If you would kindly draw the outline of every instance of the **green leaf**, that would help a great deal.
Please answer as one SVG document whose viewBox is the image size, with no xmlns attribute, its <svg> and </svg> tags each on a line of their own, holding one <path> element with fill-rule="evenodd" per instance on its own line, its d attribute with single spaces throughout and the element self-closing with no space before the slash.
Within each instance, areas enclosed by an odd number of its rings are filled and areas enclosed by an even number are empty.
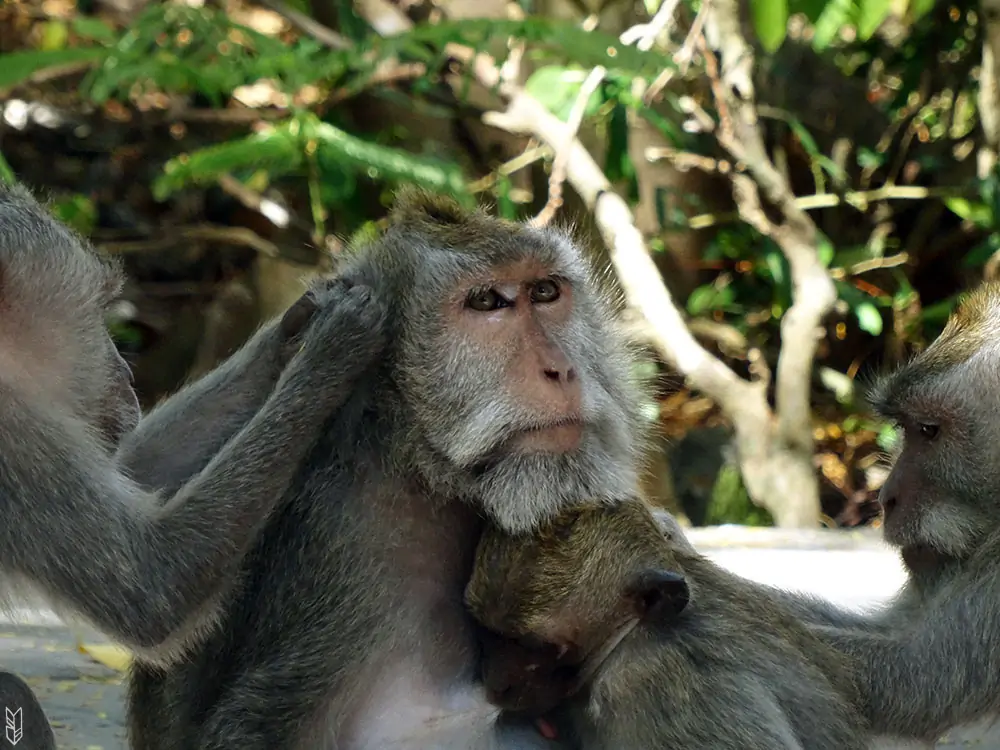
<svg viewBox="0 0 1000 750">
<path fill-rule="evenodd" d="M 461 168 L 457 164 L 433 157 L 416 155 L 362 140 L 329 124 L 315 121 L 311 133 L 306 130 L 306 136 L 314 135 L 317 143 L 317 160 L 322 168 L 336 170 L 349 168 L 374 180 L 413 183 L 428 189 L 449 194 L 467 203 L 471 200 Z M 302 118 L 307 124 L 315 118 Z"/>
<path fill-rule="evenodd" d="M 169 161 L 153 185 L 154 196 L 159 200 L 188 185 L 213 182 L 224 174 L 242 170 L 267 168 L 271 178 L 283 174 L 304 174 L 307 152 L 313 152 L 323 180 L 329 179 L 331 189 L 348 172 L 375 180 L 413 183 L 431 190 L 452 195 L 467 203 L 471 200 L 461 168 L 454 163 L 428 156 L 421 156 L 362 140 L 320 120 L 311 114 L 304 114 L 276 126 L 272 129 L 246 138 L 201 149 Z"/>
<path fill-rule="evenodd" d="M 911 18 L 915 21 L 922 17 L 927 13 L 934 8 L 935 0 L 911 0 L 908 8 Z"/>
<path fill-rule="evenodd" d="M 58 20 L 52 20 L 42 25 L 42 30 L 39 48 L 46 51 L 59 50 L 66 48 L 69 37 L 69 27 L 65 22 Z"/>
<path fill-rule="evenodd" d="M 888 452 L 893 450 L 898 443 L 901 437 L 901 430 L 892 424 L 889 424 L 882 427 L 878 432 L 876 439 L 876 444 L 883 450 Z"/>
<path fill-rule="evenodd" d="M 790 13 L 800 13 L 804 14 L 810 23 L 814 24 L 825 8 L 827 4 L 827 0 L 791 0 L 790 5 Z"/>
<path fill-rule="evenodd" d="M 868 41 L 888 15 L 891 9 L 891 0 L 861 0 L 860 7 L 860 14 L 857 23 L 858 34 L 861 41 Z"/>
<path fill-rule="evenodd" d="M 588 31 L 574 22 L 533 17 L 522 20 L 466 19 L 417 25 L 410 32 L 377 41 L 381 52 L 409 50 L 422 46 L 430 46 L 443 53 L 449 43 L 462 43 L 477 49 L 485 48 L 492 42 L 510 37 L 527 42 L 532 58 L 554 58 L 574 63 L 588 69 L 601 65 L 611 71 L 621 71 L 639 75 L 657 76 L 664 68 L 677 68 L 671 56 L 654 49 L 643 51 L 634 46 L 622 44 L 617 36 L 596 29 Z"/>
<path fill-rule="evenodd" d="M 581 68 L 550 65 L 537 69 L 528 79 L 525 84 L 526 92 L 541 102 L 551 112 L 564 121 L 568 120 L 569 115 L 578 96 L 582 85 L 589 73 Z M 589 97 L 585 110 L 585 117 L 594 115 L 601 106 L 603 98 L 599 88 Z"/>
<path fill-rule="evenodd" d="M 117 38 L 113 28 L 100 19 L 79 15 L 75 15 L 71 21 L 71 28 L 76 35 L 83 38 L 107 44 L 113 43 Z"/>
<path fill-rule="evenodd" d="M 815 24 L 812 46 L 817 51 L 824 51 L 834 39 L 841 28 L 849 22 L 852 11 L 852 0 L 829 0 Z"/>
<path fill-rule="evenodd" d="M 773 53 L 780 47 L 786 36 L 789 11 L 788 6 L 788 0 L 751 0 L 751 6 L 755 31 L 762 45 L 767 52 Z"/>
<path fill-rule="evenodd" d="M 828 269 L 835 256 L 836 252 L 834 246 L 825 234 L 820 234 L 817 239 L 817 254 L 822 265 Z"/>
<path fill-rule="evenodd" d="M 994 219 L 993 212 L 988 205 L 978 202 L 974 203 L 964 198 L 958 197 L 951 197 L 944 200 L 946 207 L 954 213 L 961 219 L 971 221 L 978 226 L 982 228 L 992 228 L 994 225 Z"/>
<path fill-rule="evenodd" d="M 80 47 L 45 51 L 31 50 L 0 55 L 0 90 L 16 85 L 26 80 L 36 72 L 52 67 L 77 63 L 101 61 L 107 54 L 106 49 L 94 47 Z"/>
<path fill-rule="evenodd" d="M 12 184 L 16 182 L 16 175 L 3 155 L 0 151 L 0 183 Z"/>
<path fill-rule="evenodd" d="M 875 305 L 870 302 L 863 302 L 854 308 L 854 313 L 857 319 L 860 328 L 873 336 L 877 336 L 881 334 L 883 327 L 883 322 L 882 317 Z"/>
<path fill-rule="evenodd" d="M 248 167 L 258 168 L 266 166 L 272 177 L 299 169 L 304 161 L 304 152 L 298 137 L 298 128 L 289 123 L 285 123 L 279 127 L 241 139 L 205 148 L 170 160 L 164 166 L 163 172 L 154 182 L 152 188 L 154 198 L 162 201 L 172 193 L 190 184 L 204 184 L 213 182 L 224 174 Z"/>
<path fill-rule="evenodd" d="M 693 316 L 701 315 L 711 311 L 723 308 L 733 303 L 734 297 L 732 289 L 727 286 L 720 289 L 715 284 L 706 284 L 693 290 L 688 298 L 686 306 L 689 314 Z"/>
</svg>

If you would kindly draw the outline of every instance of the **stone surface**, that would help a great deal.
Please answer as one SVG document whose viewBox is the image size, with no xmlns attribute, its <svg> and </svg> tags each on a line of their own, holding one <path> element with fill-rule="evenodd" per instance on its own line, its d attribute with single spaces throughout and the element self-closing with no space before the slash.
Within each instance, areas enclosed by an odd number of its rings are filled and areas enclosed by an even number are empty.
<svg viewBox="0 0 1000 750">
<path fill-rule="evenodd" d="M 895 554 L 881 543 L 877 532 L 793 532 L 735 527 L 689 530 L 693 543 L 722 565 L 753 580 L 823 595 L 845 606 L 863 608 L 877 606 L 892 597 L 905 577 Z M 23 676 L 34 689 L 53 724 L 61 750 L 125 750 L 124 715 L 124 683 L 121 676 L 75 650 L 74 634 L 51 613 L 19 613 L 12 619 L 0 620 L 0 666 Z M 953 732 L 936 747 L 946 750 L 975 747 L 981 750 L 1000 749 L 1000 728 L 972 728 Z M 880 748 L 898 750 L 915 746 L 885 742 Z M 88 631 L 79 631 L 88 643 L 104 640 Z M 0 750 L 11 748 L 0 736 Z"/>
</svg>

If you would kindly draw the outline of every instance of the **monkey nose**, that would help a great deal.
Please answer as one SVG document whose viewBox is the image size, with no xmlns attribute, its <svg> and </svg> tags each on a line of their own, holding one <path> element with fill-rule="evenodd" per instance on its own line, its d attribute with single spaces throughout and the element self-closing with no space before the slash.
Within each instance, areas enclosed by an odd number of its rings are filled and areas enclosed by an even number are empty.
<svg viewBox="0 0 1000 750">
<path fill-rule="evenodd" d="M 884 494 L 880 493 L 879 497 L 879 501 L 883 508 L 884 513 L 887 515 L 895 509 L 898 503 L 897 495 L 893 494 Z"/>
<path fill-rule="evenodd" d="M 574 368 L 568 366 L 564 367 L 553 367 L 544 367 L 543 372 L 544 378 L 554 383 L 571 383 L 575 381 L 577 376 Z"/>
</svg>

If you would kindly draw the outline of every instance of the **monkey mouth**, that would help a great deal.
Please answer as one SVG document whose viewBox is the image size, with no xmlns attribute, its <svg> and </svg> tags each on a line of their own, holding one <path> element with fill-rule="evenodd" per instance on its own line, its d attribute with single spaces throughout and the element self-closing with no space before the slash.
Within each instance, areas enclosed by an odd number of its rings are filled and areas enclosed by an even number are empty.
<svg viewBox="0 0 1000 750">
<path fill-rule="evenodd" d="M 521 452 L 553 453 L 560 454 L 569 453 L 578 449 L 583 438 L 586 423 L 576 415 L 536 424 L 520 430 L 514 437 L 512 442 L 515 449 Z"/>
</svg>

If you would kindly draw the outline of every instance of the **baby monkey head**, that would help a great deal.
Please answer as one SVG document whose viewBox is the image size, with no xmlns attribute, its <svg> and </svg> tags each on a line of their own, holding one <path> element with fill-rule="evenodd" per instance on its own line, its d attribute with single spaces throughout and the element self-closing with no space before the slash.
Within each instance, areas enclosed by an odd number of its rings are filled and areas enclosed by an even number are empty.
<svg viewBox="0 0 1000 750">
<path fill-rule="evenodd" d="M 480 543 L 474 571 L 465 596 L 473 616 L 484 628 L 483 680 L 491 701 L 505 709 L 541 715 L 603 673 L 613 673 L 615 650 L 638 624 L 669 621 L 682 613 L 689 601 L 688 583 L 679 571 L 678 548 L 670 539 L 670 531 L 660 525 L 648 507 L 637 499 L 614 505 L 596 504 L 572 507 L 530 535 L 511 535 L 494 526 L 487 529 Z"/>
<path fill-rule="evenodd" d="M 886 540 L 900 548 L 911 570 L 924 566 L 934 567 L 943 558 L 965 558 L 995 526 L 1000 502 L 1000 284 L 986 283 L 971 293 L 957 308 L 940 336 L 923 352 L 878 383 L 870 394 L 873 407 L 880 415 L 896 423 L 901 430 L 893 468 L 880 493 Z"/>
</svg>

